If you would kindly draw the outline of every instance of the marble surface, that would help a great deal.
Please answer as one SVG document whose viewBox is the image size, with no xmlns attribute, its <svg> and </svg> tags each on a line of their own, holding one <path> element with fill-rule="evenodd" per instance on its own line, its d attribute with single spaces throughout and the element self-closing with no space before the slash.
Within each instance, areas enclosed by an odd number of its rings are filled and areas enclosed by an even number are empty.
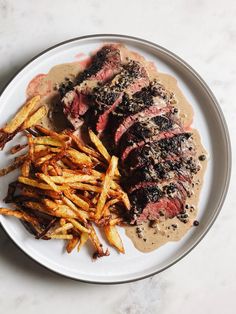
<svg viewBox="0 0 236 314">
<path fill-rule="evenodd" d="M 0 89 L 22 65 L 41 50 L 66 39 L 82 35 L 96 33 L 117 33 L 138 36 L 155 42 L 171 50 L 191 64 L 207 82 L 219 100 L 230 129 L 233 152 L 233 164 L 235 164 L 236 130 L 236 104 L 234 100 L 234 94 L 236 83 L 236 2 L 232 0 L 148 0 L 112 1 L 106 0 L 54 1 L 0 0 Z M 149 279 L 134 283 L 115 286 L 101 286 L 84 284 L 63 278 L 52 273 L 39 266 L 20 252 L 0 228 L 0 313 L 40 313 L 56 309 L 58 314 L 65 313 L 69 309 L 82 314 L 96 312 L 96 314 L 116 313 L 123 314 L 152 314 L 157 313 L 170 314 L 181 313 L 204 314 L 208 313 L 221 314 L 235 314 L 236 298 L 236 238 L 235 234 L 236 206 L 235 190 L 236 186 L 235 167 L 233 167 L 230 189 L 222 211 L 212 229 L 194 251 L 177 264 L 161 274 Z"/>
</svg>

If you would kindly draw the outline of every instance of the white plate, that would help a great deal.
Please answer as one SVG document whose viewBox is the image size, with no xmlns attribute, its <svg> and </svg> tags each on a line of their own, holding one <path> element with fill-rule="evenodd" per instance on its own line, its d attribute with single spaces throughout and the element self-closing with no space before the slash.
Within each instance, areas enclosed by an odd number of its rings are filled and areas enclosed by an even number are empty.
<svg viewBox="0 0 236 314">
<path fill-rule="evenodd" d="M 126 250 L 126 255 L 117 254 L 115 250 L 111 250 L 110 257 L 98 259 L 96 262 L 92 262 L 90 252 L 91 248 L 84 247 L 80 254 L 74 252 L 69 255 L 65 253 L 62 242 L 57 240 L 51 241 L 35 240 L 24 228 L 20 222 L 13 218 L 0 216 L 1 224 L 10 237 L 26 254 L 45 267 L 64 276 L 88 282 L 99 283 L 118 283 L 136 280 L 155 274 L 174 264 L 187 254 L 201 240 L 212 225 L 222 206 L 227 190 L 230 176 L 231 160 L 230 143 L 227 129 L 223 115 L 215 98 L 206 84 L 193 69 L 182 60 L 162 47 L 146 41 L 131 37 L 116 35 L 96 35 L 83 37 L 67 41 L 51 48 L 39 55 L 31 61 L 12 79 L 3 92 L 0 99 L 0 125 L 4 124 L 17 110 L 25 100 L 25 89 L 30 80 L 39 73 L 47 73 L 50 68 L 57 64 L 74 61 L 77 54 L 82 53 L 88 54 L 105 42 L 122 42 L 130 48 L 142 54 L 149 60 L 153 60 L 160 71 L 170 74 L 177 78 L 180 87 L 192 105 L 195 113 L 194 125 L 200 132 L 203 143 L 209 154 L 210 158 L 204 180 L 200 201 L 198 219 L 200 223 L 199 227 L 191 229 L 181 241 L 167 244 L 157 250 L 150 253 L 142 253 L 136 250 L 129 239 L 125 236 L 124 231 L 120 230 Z M 1 201 L 6 194 L 8 183 L 17 177 L 15 173 L 0 179 L 1 188 L 0 195 Z M 0 152 L 0 167 L 6 166 L 10 158 L 7 152 L 10 145 L 6 145 L 4 152 Z M 15 143 L 20 140 L 16 137 Z M 0 206 L 5 206 L 2 201 Z"/>
</svg>

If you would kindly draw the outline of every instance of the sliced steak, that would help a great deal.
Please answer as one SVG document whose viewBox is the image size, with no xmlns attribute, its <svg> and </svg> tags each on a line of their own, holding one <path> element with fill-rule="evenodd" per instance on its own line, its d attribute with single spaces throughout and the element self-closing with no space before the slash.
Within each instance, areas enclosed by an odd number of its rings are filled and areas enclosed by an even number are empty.
<svg viewBox="0 0 236 314">
<path fill-rule="evenodd" d="M 149 118 L 144 120 L 139 121 L 133 124 L 122 136 L 119 142 L 119 147 L 118 151 L 122 161 L 124 161 L 127 157 L 131 151 L 138 147 L 140 147 L 147 143 L 156 141 L 166 137 L 170 137 L 173 131 L 175 135 L 182 132 L 179 121 L 173 117 L 172 110 L 170 107 L 170 111 L 166 114 L 156 116 L 150 119 Z"/>
<path fill-rule="evenodd" d="M 182 188 L 178 182 L 171 182 L 161 188 L 154 182 L 152 185 L 146 186 L 145 185 L 134 191 L 130 195 L 130 199 L 132 207 L 129 213 L 131 223 L 140 223 L 144 221 L 151 220 L 156 220 L 161 216 L 165 216 L 165 218 L 172 218 L 179 214 L 183 210 L 186 199 L 186 193 L 182 193 Z"/>
<path fill-rule="evenodd" d="M 136 189 L 144 182 L 155 182 L 161 184 L 164 182 L 175 179 L 176 180 L 183 182 L 186 192 L 189 192 L 191 188 L 189 185 L 190 184 L 194 174 L 199 170 L 199 165 L 193 157 L 181 157 L 174 159 L 166 159 L 162 161 L 155 164 L 150 163 L 142 166 L 129 173 L 129 176 L 123 180 L 122 184 L 126 191 L 131 192 Z"/>
<path fill-rule="evenodd" d="M 95 126 L 94 127 L 96 131 L 100 133 L 104 131 L 106 127 L 108 120 L 109 115 L 120 103 L 125 92 L 130 97 L 135 93 L 141 90 L 145 86 L 149 85 L 149 79 L 146 71 L 142 65 L 138 62 L 134 61 L 131 61 L 124 65 L 122 71 L 114 77 L 114 79 L 110 82 L 101 87 L 95 88 L 93 95 L 93 106 L 91 109 L 91 115 L 90 120 L 94 122 Z"/>
<path fill-rule="evenodd" d="M 159 82 L 154 81 L 147 87 L 145 87 L 140 91 L 134 94 L 131 98 L 127 95 L 124 96 L 121 104 L 112 112 L 109 124 L 114 137 L 114 141 L 115 145 L 118 145 L 119 141 L 124 133 L 136 122 L 143 119 L 147 117 L 151 118 L 160 114 L 168 112 L 170 110 L 168 106 L 174 101 L 173 94 L 168 93 Z"/>
<path fill-rule="evenodd" d="M 172 132 L 172 136 L 167 137 L 151 143 L 151 142 L 144 145 L 133 150 L 124 161 L 123 164 L 125 169 L 132 170 L 146 164 L 152 163 L 156 163 L 160 162 L 168 156 L 171 159 L 182 156 L 185 156 L 185 154 L 190 154 L 190 155 L 194 154 L 194 145 L 191 137 L 191 133 L 185 132 L 186 133 L 174 134 Z"/>
<path fill-rule="evenodd" d="M 113 77 L 121 71 L 121 56 L 120 51 L 117 45 L 106 45 L 100 49 L 92 59 L 90 66 L 78 75 L 77 79 L 75 84 L 69 84 L 68 86 L 64 86 L 61 90 L 62 100 L 64 108 L 64 112 L 68 119 L 75 128 L 79 126 L 81 121 L 80 117 L 84 115 L 87 111 L 89 106 L 89 100 L 88 96 L 95 87 L 99 84 L 101 84 L 107 81 Z"/>
</svg>

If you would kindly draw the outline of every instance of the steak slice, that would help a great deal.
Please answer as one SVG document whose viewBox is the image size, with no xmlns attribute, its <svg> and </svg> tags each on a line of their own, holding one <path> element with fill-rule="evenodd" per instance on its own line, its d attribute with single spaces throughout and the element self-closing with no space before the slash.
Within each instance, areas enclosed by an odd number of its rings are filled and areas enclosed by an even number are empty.
<svg viewBox="0 0 236 314">
<path fill-rule="evenodd" d="M 181 132 L 180 123 L 174 118 L 172 112 L 172 110 L 169 106 L 169 113 L 165 114 L 153 117 L 154 118 L 142 120 L 135 123 L 123 134 L 119 142 L 119 153 L 123 162 L 127 157 L 131 151 L 138 147 L 140 147 L 147 143 L 159 140 L 162 138 L 171 137 L 172 133 L 177 134 Z"/>
<path fill-rule="evenodd" d="M 132 207 L 128 214 L 132 224 L 138 224 L 144 221 L 151 220 L 155 220 L 164 215 L 166 219 L 168 218 L 172 218 L 176 216 L 183 211 L 186 198 L 186 193 L 182 193 L 182 188 L 178 182 L 170 182 L 166 185 L 160 188 L 154 181 L 150 186 L 145 185 L 134 191 L 130 195 L 130 199 Z"/>
<path fill-rule="evenodd" d="M 134 94 L 131 98 L 127 95 L 124 95 L 122 103 L 112 112 L 109 124 L 114 137 L 114 142 L 117 147 L 119 141 L 124 133 L 136 122 L 147 117 L 151 118 L 153 117 L 169 111 L 170 110 L 168 106 L 174 102 L 173 94 L 169 93 L 161 84 L 156 81 L 152 81 L 147 88 L 146 86 L 140 91 Z"/>
<path fill-rule="evenodd" d="M 131 151 L 127 158 L 123 162 L 124 169 L 128 170 L 132 170 L 142 166 L 143 165 L 153 163 L 155 164 L 163 160 L 167 157 L 171 159 L 179 157 L 183 157 L 185 156 L 194 154 L 195 148 L 192 140 L 191 133 L 187 132 L 176 134 L 172 133 L 172 136 L 166 137 L 151 143 L 146 143 L 146 144 Z"/>
<path fill-rule="evenodd" d="M 188 156 L 189 157 L 182 157 L 174 159 L 166 159 L 155 164 L 146 164 L 138 168 L 133 171 L 123 180 L 122 185 L 126 191 L 131 192 L 136 189 L 145 182 L 155 182 L 159 184 L 163 184 L 165 182 L 174 179 L 183 182 L 183 186 L 186 190 L 187 193 L 190 193 L 191 186 L 189 186 L 194 174 L 199 170 L 199 166 L 196 160 L 192 157 Z"/>
<path fill-rule="evenodd" d="M 75 84 L 69 84 L 68 88 L 64 86 L 64 87 L 61 91 L 62 101 L 64 109 L 64 112 L 68 119 L 75 128 L 79 126 L 81 121 L 80 117 L 84 115 L 87 111 L 89 106 L 89 98 L 88 96 L 95 87 L 99 84 L 103 83 L 107 81 L 113 77 L 121 71 L 121 61 L 122 63 L 119 47 L 118 45 L 106 45 L 101 48 L 92 59 L 90 66 L 78 75 Z"/>
<path fill-rule="evenodd" d="M 95 123 L 94 129 L 99 133 L 103 132 L 107 125 L 109 115 L 120 103 L 125 92 L 128 96 L 132 96 L 136 92 L 141 90 L 145 86 L 149 85 L 149 79 L 146 71 L 140 63 L 136 61 L 131 61 L 124 65 L 122 71 L 114 77 L 112 81 L 108 83 L 101 87 L 95 88 L 93 96 L 93 107 L 91 111 L 91 116 L 90 120 Z"/>
</svg>

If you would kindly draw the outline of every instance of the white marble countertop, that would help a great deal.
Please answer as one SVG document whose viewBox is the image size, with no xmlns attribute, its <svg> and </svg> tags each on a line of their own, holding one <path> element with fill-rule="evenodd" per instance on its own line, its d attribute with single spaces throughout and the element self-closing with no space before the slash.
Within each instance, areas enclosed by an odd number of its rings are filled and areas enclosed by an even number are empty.
<svg viewBox="0 0 236 314">
<path fill-rule="evenodd" d="M 218 99 L 225 115 L 231 133 L 233 153 L 235 153 L 236 141 L 236 105 L 233 100 L 236 83 L 236 4 L 234 0 L 167 0 L 128 0 L 111 1 L 107 0 L 54 1 L 0 0 L 0 88 L 4 85 L 14 72 L 33 56 L 51 45 L 70 38 L 93 33 L 116 33 L 132 35 L 153 41 L 171 50 L 184 59 L 195 68 L 208 83 Z M 235 231 L 236 209 L 236 199 L 234 195 L 236 187 L 235 167 L 233 167 L 231 186 L 222 211 L 216 222 L 206 237 L 190 254 L 177 264 L 161 274 L 149 279 L 134 283 L 115 286 L 88 285 L 60 277 L 46 270 L 25 256 L 7 237 L 0 228 L 0 313 L 32 313 L 36 314 L 55 309 L 58 314 L 71 310 L 82 314 L 96 312 L 96 314 L 116 313 L 125 314 L 151 314 L 156 313 L 171 314 L 180 313 L 205 314 L 209 313 L 220 314 L 234 314 L 236 305 L 236 240 Z M 236 160 L 234 155 L 233 160 L 234 165 Z"/>
</svg>

